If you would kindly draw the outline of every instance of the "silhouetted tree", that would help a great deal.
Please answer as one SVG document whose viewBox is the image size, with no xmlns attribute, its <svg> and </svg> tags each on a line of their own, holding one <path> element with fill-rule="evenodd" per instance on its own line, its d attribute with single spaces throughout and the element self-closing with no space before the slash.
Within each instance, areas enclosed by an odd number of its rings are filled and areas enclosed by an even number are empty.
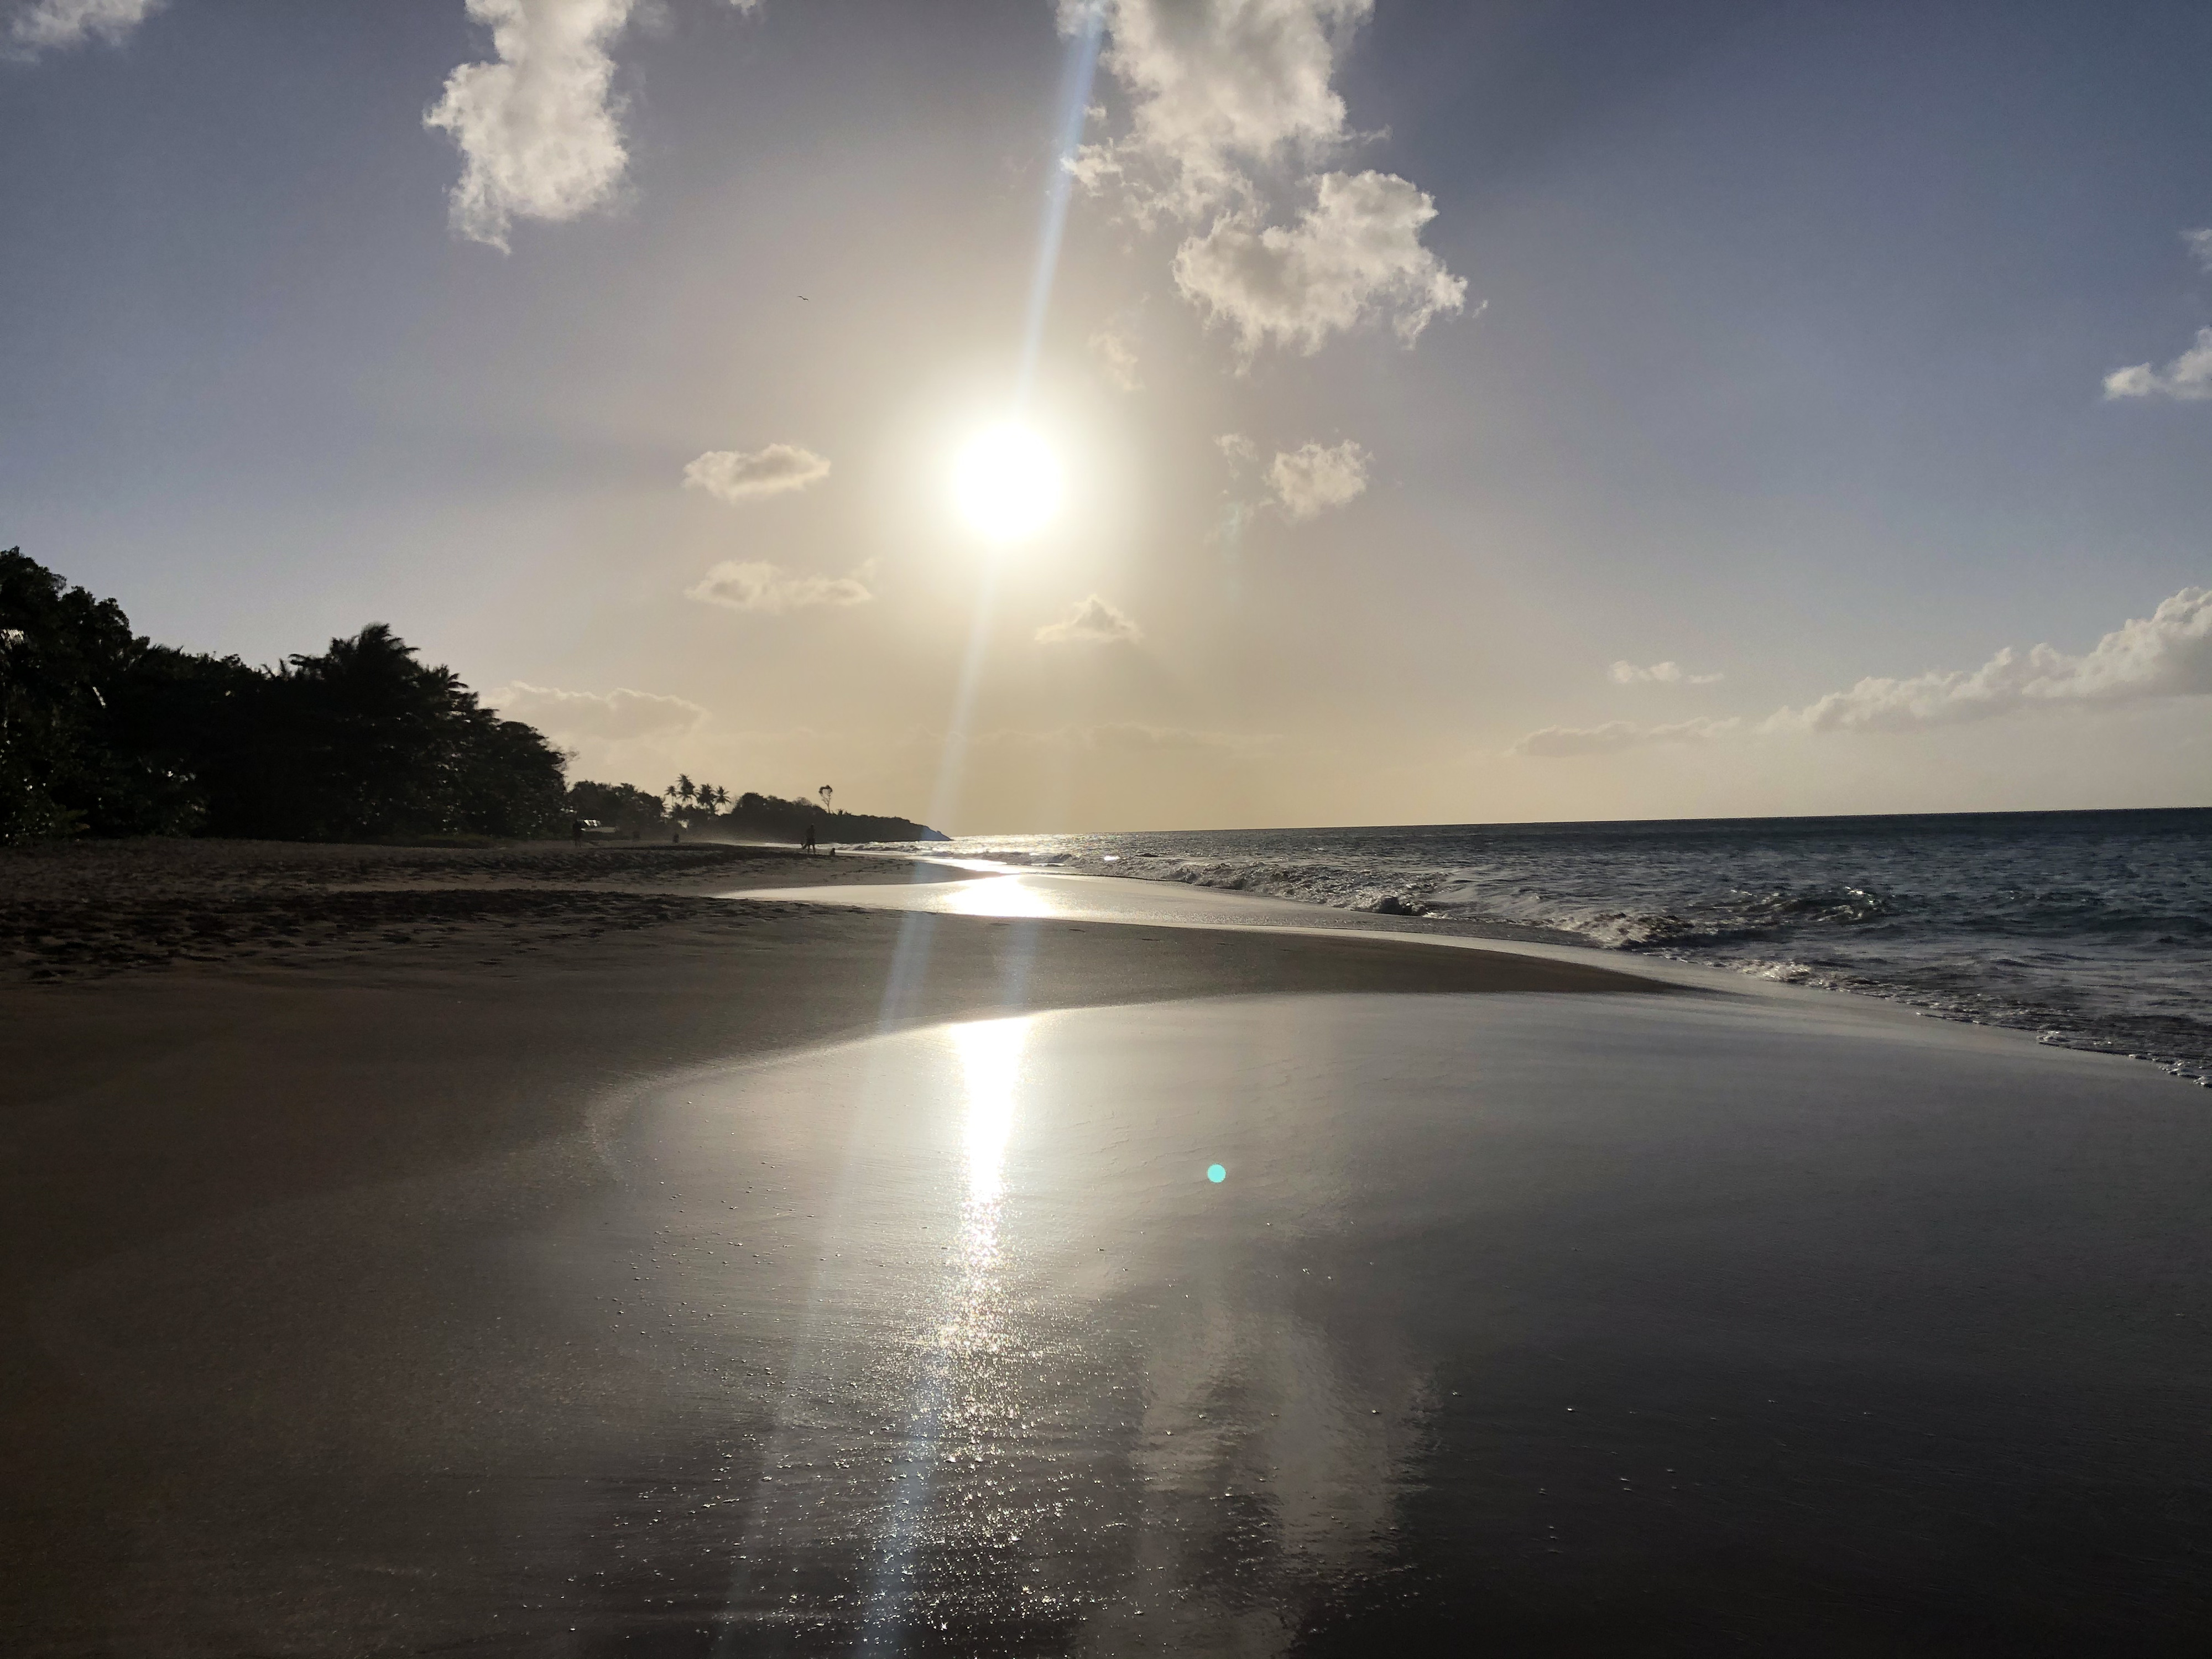
<svg viewBox="0 0 2212 1659">
<path fill-rule="evenodd" d="M 192 776 L 167 755 L 142 751 L 130 742 L 134 714 L 143 711 L 135 681 L 152 657 L 175 658 L 134 635 L 119 605 L 75 587 L 13 549 L 0 553 L 0 841 L 18 841 L 79 833 L 178 834 L 197 828 L 204 813 Z"/>
<path fill-rule="evenodd" d="M 487 712 L 450 669 L 425 666 L 386 624 L 373 624 L 319 656 L 295 655 L 276 672 L 164 647 L 132 635 L 120 606 L 73 587 L 14 550 L 0 555 L 0 841 L 85 832 L 100 835 L 208 833 L 301 840 L 461 835 L 519 836 L 554 833 L 563 813 L 562 757 L 534 729 Z"/>
<path fill-rule="evenodd" d="M 627 784 L 609 784 L 581 780 L 570 787 L 568 795 L 568 808 L 576 817 L 592 819 L 602 824 L 623 831 L 640 834 L 661 829 L 665 822 L 663 799 Z"/>
<path fill-rule="evenodd" d="M 823 804 L 812 799 L 786 799 L 749 791 L 732 799 L 728 791 L 705 785 L 695 795 L 702 805 L 727 809 L 720 817 L 720 826 L 745 837 L 797 843 L 803 842 L 808 827 L 814 826 L 823 841 L 843 841 L 945 839 L 937 831 L 908 819 L 828 811 Z M 664 793 L 666 799 L 677 799 L 683 780 Z"/>
</svg>

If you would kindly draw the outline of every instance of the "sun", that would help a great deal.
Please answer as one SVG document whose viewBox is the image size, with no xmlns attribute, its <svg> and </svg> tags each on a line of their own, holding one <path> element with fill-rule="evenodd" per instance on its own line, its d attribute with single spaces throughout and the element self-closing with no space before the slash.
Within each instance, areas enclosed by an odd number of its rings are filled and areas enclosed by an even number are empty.
<svg viewBox="0 0 2212 1659">
<path fill-rule="evenodd" d="M 1009 422 L 990 428 L 974 437 L 955 459 L 951 491 L 960 514 L 973 531 L 992 544 L 1006 544 L 1030 538 L 1052 520 L 1060 507 L 1065 483 L 1060 461 L 1050 447 L 1034 432 L 1019 423 Z"/>
</svg>

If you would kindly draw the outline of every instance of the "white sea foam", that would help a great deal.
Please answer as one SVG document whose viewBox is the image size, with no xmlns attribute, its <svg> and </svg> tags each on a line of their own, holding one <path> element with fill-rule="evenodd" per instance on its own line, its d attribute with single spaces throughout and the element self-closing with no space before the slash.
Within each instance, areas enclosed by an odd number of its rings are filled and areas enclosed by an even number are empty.
<svg viewBox="0 0 2212 1659">
<path fill-rule="evenodd" d="M 1564 935 L 1599 948 L 1661 954 L 1778 981 L 1883 995 L 1944 1017 L 2060 1031 L 2069 1045 L 2153 1054 L 2197 1075 L 2212 1066 L 2212 811 L 2137 812 L 975 838 L 932 850 L 1115 878 L 1159 880 L 1352 910 Z"/>
</svg>

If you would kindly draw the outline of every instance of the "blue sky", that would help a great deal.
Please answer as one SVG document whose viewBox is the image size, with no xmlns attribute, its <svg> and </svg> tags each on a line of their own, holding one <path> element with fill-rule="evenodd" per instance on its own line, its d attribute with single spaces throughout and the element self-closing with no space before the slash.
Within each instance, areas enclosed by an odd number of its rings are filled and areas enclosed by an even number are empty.
<svg viewBox="0 0 2212 1659">
<path fill-rule="evenodd" d="M 424 0 L 414 4 L 39 0 L 0 10 L 0 539 L 106 594 L 155 637 L 265 661 L 380 619 L 577 750 L 581 774 L 799 792 L 833 778 L 842 803 L 1001 830 L 2184 804 L 2212 801 L 2212 360 L 2188 356 L 2211 312 L 2212 131 L 2212 12 L 2201 5 L 1421 4 L 1361 0 L 1114 0 L 1028 417 L 1066 464 L 1066 510 L 1036 538 L 991 555 L 947 507 L 950 457 L 1010 403 L 1078 6 L 852 0 Z M 495 70 L 478 137 L 424 125 L 466 65 Z M 448 198 L 469 167 L 510 185 L 456 218 Z M 572 176 L 537 169 L 514 134 L 549 135 Z M 774 477 L 773 445 L 827 463 Z"/>
</svg>

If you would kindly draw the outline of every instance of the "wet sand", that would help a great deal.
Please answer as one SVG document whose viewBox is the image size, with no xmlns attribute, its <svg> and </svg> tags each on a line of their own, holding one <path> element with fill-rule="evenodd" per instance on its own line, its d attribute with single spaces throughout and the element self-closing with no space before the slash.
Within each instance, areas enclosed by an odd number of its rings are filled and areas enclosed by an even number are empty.
<svg viewBox="0 0 2212 1659">
<path fill-rule="evenodd" d="M 0 986 L 7 1341 L 0 1348 L 8 1650 L 50 1655 L 1361 1652 L 1457 1650 L 1478 1637 L 1516 1652 L 1984 1653 L 2191 1652 L 2207 1608 L 2206 1124 L 2199 1093 L 2119 1063 L 1813 1000 L 1741 998 L 1613 974 L 1587 953 L 1443 949 L 1381 939 L 702 899 L 684 877 L 678 913 L 617 924 L 566 908 L 468 921 L 460 932 Z"/>
</svg>

